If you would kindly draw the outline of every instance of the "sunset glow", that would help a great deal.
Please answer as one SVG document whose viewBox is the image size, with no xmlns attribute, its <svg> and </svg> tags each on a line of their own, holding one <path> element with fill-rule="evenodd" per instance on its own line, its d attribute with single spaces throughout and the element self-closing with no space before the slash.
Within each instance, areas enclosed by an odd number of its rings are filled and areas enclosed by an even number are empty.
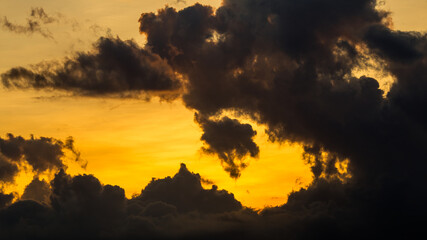
<svg viewBox="0 0 427 240">
<path fill-rule="evenodd" d="M 150 204 L 160 204 L 159 212 L 177 210 L 171 215 L 178 220 L 165 223 L 151 219 L 135 223 L 136 228 L 150 228 L 153 238 L 202 238 L 237 232 L 241 238 L 267 236 L 263 229 L 271 226 L 272 239 L 281 238 L 282 225 L 291 239 L 311 239 L 311 231 L 317 232 L 316 217 L 327 226 L 341 217 L 348 220 L 357 212 L 363 218 L 381 221 L 389 206 L 400 202 L 417 208 L 409 191 L 419 190 L 418 199 L 423 199 L 425 188 L 408 182 L 425 183 L 419 171 L 425 164 L 417 154 L 422 152 L 426 137 L 425 97 L 427 52 L 426 21 L 427 1 L 421 0 L 350 0 L 347 5 L 335 0 L 314 1 L 238 0 L 167 1 L 163 0 L 78 0 L 72 1 L 0 0 L 0 214 L 27 199 L 41 201 L 30 197 L 28 186 L 37 179 L 46 181 L 49 201 L 42 206 L 53 211 L 60 205 L 59 178 L 68 179 L 70 186 L 80 177 L 94 176 L 104 191 L 110 185 L 124 190 L 126 211 L 148 212 Z M 185 178 L 203 186 L 204 200 L 224 195 L 212 209 L 224 207 L 227 216 L 204 217 L 205 201 L 194 211 L 204 224 L 191 226 L 194 216 L 182 214 L 188 206 L 156 199 L 155 190 L 173 192 Z M 111 235 L 100 225 L 99 235 L 95 230 L 89 238 L 121 239 L 123 230 L 127 239 L 134 237 L 131 224 Z M 391 195 L 392 184 L 398 184 L 403 193 L 377 213 L 368 210 Z M 21 238 L 55 238 L 55 234 L 35 235 L 31 232 Z M 416 210 L 408 206 L 408 216 L 422 216 L 426 209 Z M 395 210 L 388 219 L 403 218 L 407 212 Z M 219 221 L 224 218 L 243 223 L 237 227 Z M 300 225 L 308 224 L 311 230 L 295 233 Z M 399 221 L 390 221 L 378 227 L 400 225 Z M 345 235 L 349 229 L 340 232 L 326 227 L 325 236 L 330 231 Z M 166 226 L 175 226 L 171 234 L 165 231 Z M 405 155 L 404 164 L 397 163 Z M 188 221 L 186 228 L 179 224 Z M 134 221 L 126 215 L 126 221 Z M 7 239 L 15 233 L 11 230 Z"/>
</svg>

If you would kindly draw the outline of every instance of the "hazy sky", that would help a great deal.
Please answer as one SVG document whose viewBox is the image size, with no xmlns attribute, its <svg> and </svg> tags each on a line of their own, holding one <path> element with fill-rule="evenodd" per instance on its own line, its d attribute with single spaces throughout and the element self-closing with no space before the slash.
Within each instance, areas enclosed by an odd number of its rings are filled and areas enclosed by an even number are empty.
<svg viewBox="0 0 427 240">
<path fill-rule="evenodd" d="M 124 188 L 128 197 L 140 191 L 153 177 L 159 178 L 174 174 L 181 162 L 235 195 L 244 205 L 258 208 L 283 203 L 288 193 L 310 182 L 312 177 L 309 167 L 304 164 L 301 147 L 297 145 L 280 144 L 268 142 L 264 127 L 253 124 L 258 133 L 256 140 L 261 149 L 259 159 L 249 161 L 249 165 L 238 180 L 231 179 L 214 157 L 200 153 L 202 131 L 194 121 L 194 112 L 185 108 L 179 100 L 169 103 L 153 99 L 148 102 L 141 100 L 76 97 L 70 97 L 58 92 L 8 90 L 0 89 L 0 136 L 10 133 L 27 137 L 31 134 L 64 139 L 69 136 L 73 136 L 83 158 L 89 162 L 86 170 L 71 166 L 69 171 L 91 173 L 107 184 L 116 184 Z M 146 38 L 138 32 L 139 25 L 138 18 L 142 12 L 155 11 L 166 4 L 179 9 L 192 5 L 195 1 L 180 2 L 157 0 L 83 0 L 68 1 L 48 0 L 0 0 L 0 17 L 5 17 L 14 24 L 25 24 L 32 7 L 42 7 L 48 15 L 57 16 L 59 20 L 43 27 L 52 37 L 47 38 L 38 33 L 28 34 L 20 34 L 0 28 L 0 73 L 16 66 L 27 66 L 45 61 L 60 60 L 72 55 L 77 51 L 87 51 L 98 37 L 108 35 L 117 36 L 124 40 L 133 39 L 142 47 Z M 395 29 L 409 31 L 426 31 L 425 18 L 427 0 L 389 0 L 381 7 L 391 11 Z M 10 189 L 17 189 L 21 192 L 32 177 L 22 175 Z M 218 6 L 221 1 L 207 0 L 199 3 Z"/>
</svg>

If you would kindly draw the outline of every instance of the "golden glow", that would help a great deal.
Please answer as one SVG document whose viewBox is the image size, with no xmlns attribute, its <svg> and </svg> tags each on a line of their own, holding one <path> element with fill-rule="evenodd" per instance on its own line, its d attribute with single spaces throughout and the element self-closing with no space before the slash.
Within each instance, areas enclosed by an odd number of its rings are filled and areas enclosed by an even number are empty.
<svg viewBox="0 0 427 240">
<path fill-rule="evenodd" d="M 68 171 L 73 174 L 80 173 L 88 173 L 93 174 L 106 184 L 118 185 L 125 188 L 127 197 L 139 192 L 153 177 L 161 178 L 175 174 L 181 162 L 186 163 L 189 169 L 212 181 L 217 185 L 235 194 L 236 198 L 248 206 L 259 208 L 268 205 L 277 205 L 283 203 L 288 193 L 311 180 L 309 168 L 301 161 L 301 147 L 274 144 L 267 142 L 267 137 L 261 127 L 257 127 L 258 135 L 255 140 L 260 146 L 261 154 L 259 159 L 250 161 L 249 167 L 244 170 L 240 179 L 234 181 L 223 170 L 218 159 L 212 156 L 203 155 L 199 150 L 202 145 L 200 138 L 202 133 L 197 124 L 193 122 L 194 113 L 186 108 L 179 102 L 168 103 L 155 100 L 148 102 L 137 100 L 125 100 L 58 97 L 54 99 L 48 98 L 34 98 L 41 95 L 50 96 L 41 92 L 30 92 L 2 91 L 0 98 L 0 102 L 10 102 L 0 108 L 0 115 L 9 117 L 0 119 L 1 130 L 0 135 L 4 136 L 8 132 L 27 137 L 31 134 L 38 136 L 47 136 L 64 139 L 68 136 L 74 136 L 77 148 L 81 151 L 82 157 L 89 162 L 86 170 L 80 169 L 77 164 L 70 164 Z M 22 193 L 24 186 L 32 180 L 31 174 L 23 174 L 17 180 L 17 191 Z"/>
<path fill-rule="evenodd" d="M 393 20 L 394 25 L 394 29 L 398 30 L 407 31 L 419 31 L 424 32 L 427 30 L 425 17 L 426 13 L 427 5 L 427 1 L 423 0 L 404 0 L 406 1 L 398 0 L 384 0 L 381 8 L 391 12 L 391 16 Z"/>
</svg>

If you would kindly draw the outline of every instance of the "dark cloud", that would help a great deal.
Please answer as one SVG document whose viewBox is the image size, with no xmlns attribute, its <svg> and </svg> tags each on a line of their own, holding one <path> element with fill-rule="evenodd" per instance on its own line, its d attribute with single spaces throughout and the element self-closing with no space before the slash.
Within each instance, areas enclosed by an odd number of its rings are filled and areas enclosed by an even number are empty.
<svg viewBox="0 0 427 240">
<path fill-rule="evenodd" d="M 2 183 L 13 182 L 15 177 L 19 171 L 18 167 L 16 163 L 12 162 L 8 159 L 2 154 L 0 152 L 0 183 Z M 1 147 L 0 149 L 1 151 Z"/>
<path fill-rule="evenodd" d="M 58 63 L 39 66 L 40 70 L 32 70 L 21 67 L 13 68 L 1 75 L 3 85 L 8 88 L 24 88 L 47 89 L 63 90 L 71 92 L 77 95 L 98 96 L 112 96 L 116 95 L 123 96 L 127 94 L 133 94 L 137 96 L 140 92 L 148 94 L 152 93 L 167 98 L 172 98 L 177 96 L 180 82 L 174 72 L 165 61 L 158 56 L 138 47 L 136 43 L 132 41 L 123 41 L 118 38 L 107 38 L 101 37 L 95 45 L 93 51 L 85 53 L 81 52 L 76 54 L 74 58 L 66 59 L 64 63 Z"/>
<path fill-rule="evenodd" d="M 420 33 L 416 32 L 410 32 L 394 31 L 382 25 L 375 25 L 370 27 L 365 36 L 366 41 L 370 48 L 374 50 L 377 54 L 384 58 L 387 58 L 394 61 L 401 61 L 403 62 L 408 61 L 412 61 L 423 57 L 422 49 L 420 45 L 425 45 L 426 38 L 425 34 Z"/>
<path fill-rule="evenodd" d="M 168 59 L 175 59 L 179 62 L 181 57 L 186 58 L 188 53 L 195 54 L 198 47 L 205 42 L 207 37 L 211 36 L 211 30 L 213 9 L 211 7 L 195 4 L 196 5 L 184 9 L 178 13 L 174 8 L 169 7 L 159 10 L 158 14 L 150 13 L 143 13 L 139 19 L 140 25 L 140 32 L 147 34 L 147 45 L 153 52 L 158 53 L 161 57 L 165 57 Z"/>
<path fill-rule="evenodd" d="M 98 179 L 91 175 L 82 175 L 71 177 L 61 170 L 55 177 L 51 184 L 52 190 L 52 194 L 50 199 L 53 210 L 57 213 L 58 220 L 66 232 L 76 237 L 82 236 L 89 237 L 99 234 L 105 234 L 113 237 L 115 229 L 112 228 L 122 221 L 125 213 L 125 199 L 124 190 L 117 186 L 107 185 L 103 186 Z M 74 229 L 79 229 L 79 231 L 74 233 Z"/>
<path fill-rule="evenodd" d="M 197 4 L 179 11 L 167 7 L 155 13 L 143 13 L 140 19 L 140 31 L 147 35 L 147 46 L 169 62 L 172 67 L 187 77 L 187 92 L 182 96 L 185 104 L 216 126 L 215 133 L 223 132 L 210 119 L 221 114 L 226 110 L 237 112 L 266 127 L 271 140 L 281 142 L 295 142 L 305 146 L 305 159 L 311 165 L 315 181 L 308 189 L 293 193 L 283 209 L 289 209 L 291 205 L 306 202 L 305 207 L 279 213 L 294 218 L 299 215 L 308 217 L 297 221 L 300 229 L 288 230 L 295 233 L 292 238 L 314 238 L 314 231 L 321 238 L 350 236 L 357 227 L 371 231 L 376 236 L 388 226 L 402 226 L 395 234 L 403 234 L 409 225 L 402 219 L 420 220 L 427 211 L 423 203 L 427 197 L 425 172 L 426 164 L 424 150 L 427 140 L 426 124 L 427 116 L 423 110 L 427 105 L 426 91 L 427 87 L 427 39 L 424 33 L 394 31 L 389 28 L 389 13 L 378 10 L 374 0 L 339 1 L 335 0 L 279 1 L 250 1 L 227 0 L 214 12 L 210 7 Z M 383 92 L 377 80 L 368 76 L 356 77 L 354 71 L 373 67 L 396 78 L 388 94 Z M 229 149 L 234 149 L 236 142 L 219 141 Z M 337 166 L 347 162 L 348 174 L 341 172 Z M 209 135 L 201 121 L 202 129 Z M 345 194 L 345 198 L 334 199 Z M 202 138 L 211 147 L 209 142 Z"/>
<path fill-rule="evenodd" d="M 22 25 L 10 22 L 8 18 L 4 16 L 0 21 L 0 24 L 5 30 L 19 34 L 26 34 L 30 35 L 35 34 L 39 34 L 43 37 L 53 39 L 53 34 L 44 26 L 59 21 L 59 16 L 53 16 L 49 15 L 45 12 L 43 8 L 37 8 L 32 8 L 29 16 L 27 20 L 26 24 Z"/>
<path fill-rule="evenodd" d="M 300 4 L 289 1 L 225 1 L 215 14 L 210 7 L 197 4 L 179 11 L 168 7 L 156 13 L 144 13 L 140 19 L 141 24 L 140 31 L 147 35 L 147 45 L 151 50 L 167 60 L 171 66 L 188 77 L 187 91 L 183 98 L 187 106 L 196 110 L 205 117 L 216 115 L 225 110 L 234 110 L 253 118 L 256 122 L 266 125 L 272 140 L 301 142 L 310 145 L 334 141 L 330 144 L 343 143 L 350 133 L 340 132 L 340 128 L 346 131 L 344 126 L 368 122 L 380 115 L 377 110 L 381 107 L 383 94 L 376 80 L 368 77 L 357 78 L 352 76 L 352 69 L 366 66 L 364 53 L 356 50 L 366 29 L 373 24 L 379 24 L 387 14 L 376 11 L 374 1 L 352 1 L 344 3 L 337 1 L 310 1 Z M 342 153 L 340 159 L 344 159 L 348 156 Z M 359 131 L 350 127 L 349 131 Z M 231 144 L 228 149 L 235 148 Z"/>
<path fill-rule="evenodd" d="M 325 239 L 359 239 L 367 236 L 392 238 L 412 235 L 406 232 L 409 226 L 417 221 L 405 219 L 404 225 L 400 225 L 398 212 L 374 211 L 367 207 L 377 206 L 377 197 L 380 193 L 369 190 L 361 192 L 355 192 L 352 185 L 343 183 L 340 179 L 329 180 L 322 178 L 317 179 L 307 188 L 291 193 L 287 203 L 280 207 L 267 208 L 259 213 L 246 209 L 230 194 L 223 190 L 201 188 L 200 176 L 188 171 L 184 164 L 173 178 L 155 179 L 145 187 L 140 195 L 130 199 L 125 198 L 123 189 L 117 186 L 104 185 L 92 175 L 69 176 L 62 170 L 57 173 L 51 184 L 52 191 L 49 205 L 34 201 L 26 200 L 16 202 L 0 211 L 0 230 L 4 239 L 71 239 L 133 239 L 138 238 L 161 239 L 283 239 Z M 377 214 L 387 214 L 387 218 L 377 223 L 379 217 L 385 217 Z M 389 231 L 391 225 L 395 230 Z"/>
<path fill-rule="evenodd" d="M 0 211 L 0 220 L 1 224 L 0 229 L 3 239 L 53 239 L 52 235 L 55 235 L 53 231 L 54 227 L 48 224 L 54 224 L 54 212 L 47 206 L 31 200 L 26 200 L 24 201 L 19 201 Z"/>
<path fill-rule="evenodd" d="M 206 153 L 217 155 L 222 161 L 224 169 L 229 173 L 232 178 L 238 178 L 240 175 L 240 171 L 248 165 L 243 160 L 248 155 L 253 158 L 258 157 L 259 152 L 259 148 L 253 140 L 257 133 L 257 132 L 253 130 L 251 125 L 247 124 L 241 124 L 238 120 L 225 117 L 217 121 L 212 120 L 197 114 L 195 116 L 195 121 L 199 123 L 204 133 L 200 139 L 207 145 L 201 149 Z"/>
<path fill-rule="evenodd" d="M 14 198 L 14 195 L 12 193 L 6 194 L 2 192 L 4 191 L 0 191 L 0 209 L 1 209 L 10 204 Z"/>
<path fill-rule="evenodd" d="M 11 134 L 8 134 L 6 139 L 0 138 L 0 152 L 3 159 L 2 162 L 16 163 L 18 164 L 25 163 L 29 164 L 34 172 L 41 173 L 50 170 L 56 170 L 65 167 L 62 158 L 65 154 L 64 150 L 71 150 L 75 155 L 75 151 L 72 138 L 69 138 L 65 143 L 58 139 L 44 137 L 36 138 L 32 135 L 30 139 L 26 139 L 20 136 L 15 136 Z M 78 154 L 76 156 L 76 161 L 81 161 Z"/>
<path fill-rule="evenodd" d="M 423 73 L 424 37 L 414 33 L 392 32 L 385 23 L 389 14 L 375 9 L 376 2 L 371 0 L 347 1 L 306 1 L 302 3 L 291 1 L 230 1 L 225 2 L 214 14 L 212 8 L 196 4 L 180 11 L 167 7 L 157 13 L 144 13 L 140 19 L 141 24 L 140 31 L 147 35 L 147 47 L 167 60 L 172 67 L 188 77 L 187 91 L 183 97 L 185 103 L 204 116 L 214 116 L 225 110 L 233 110 L 250 117 L 258 123 L 265 125 L 271 140 L 299 142 L 307 146 L 316 146 L 323 152 L 329 152 L 331 157 L 322 159 L 318 157 L 314 167 L 317 177 L 325 171 L 334 172 L 333 164 L 325 161 L 340 162 L 350 158 L 349 168 L 354 178 L 375 177 L 375 173 L 392 170 L 384 168 L 384 160 L 398 164 L 408 153 L 399 146 L 409 146 L 408 139 L 420 147 L 425 140 L 424 135 L 396 103 L 395 93 L 411 78 L 409 69 L 406 76 L 399 76 L 389 95 L 385 98 L 377 80 L 369 77 L 355 77 L 352 71 L 369 66 L 369 59 L 377 60 L 384 70 L 397 76 L 410 66 L 417 66 L 418 72 Z M 419 91 L 417 100 L 422 100 L 422 74 L 413 81 L 413 88 L 404 92 Z M 399 58 L 414 60 L 407 62 L 386 62 Z M 416 102 L 411 102 L 412 108 L 416 109 Z"/>
<path fill-rule="evenodd" d="M 319 238 L 340 239 L 344 237 L 350 239 L 359 239 L 364 236 L 389 237 L 388 226 L 396 226 L 395 212 L 387 216 L 393 218 L 384 222 L 375 222 L 378 212 L 365 211 L 365 204 L 375 204 L 377 192 L 370 192 L 356 196 L 351 186 L 337 179 L 333 180 L 317 179 L 307 188 L 291 193 L 287 203 L 280 207 L 266 208 L 260 214 L 245 208 L 229 193 L 223 190 L 218 190 L 216 186 L 211 189 L 202 189 L 199 175 L 192 173 L 182 164 L 180 170 L 175 176 L 162 179 L 153 179 L 142 191 L 140 195 L 130 199 L 125 198 L 123 189 L 117 186 L 103 185 L 98 179 L 91 175 L 70 176 L 62 170 L 57 173 L 51 184 L 50 204 L 45 204 L 38 201 L 22 200 L 16 202 L 0 211 L 0 230 L 4 239 L 55 239 L 59 237 L 63 239 L 131 239 L 143 237 L 153 239 L 257 239 L 265 238 L 274 239 L 306 239 Z M 398 236 L 404 232 L 398 230 L 392 233 Z M 361 230 L 348 235 L 356 227 Z M 366 219 L 360 223 L 359 218 Z M 337 221 L 338 216 L 341 221 Z"/>
<path fill-rule="evenodd" d="M 175 207 L 178 212 L 182 213 L 194 211 L 201 213 L 218 213 L 234 211 L 242 209 L 241 203 L 234 199 L 234 195 L 222 190 L 220 192 L 214 184 L 210 190 L 206 190 L 202 187 L 200 174 L 191 173 L 183 163 L 181 167 L 179 171 L 173 178 L 155 179 L 148 184 L 142 191 L 140 196 L 137 197 L 133 200 L 140 201 L 143 205 L 159 201 Z"/>
<path fill-rule="evenodd" d="M 243 209 L 241 204 L 229 193 L 224 190 L 218 190 L 216 186 L 211 189 L 203 189 L 201 185 L 201 177 L 197 174 L 191 173 L 183 163 L 175 176 L 162 179 L 152 180 L 142 191 L 140 195 L 127 200 L 121 187 L 101 184 L 99 180 L 91 175 L 70 176 L 62 170 L 57 173 L 51 183 L 50 204 L 27 200 L 19 201 L 0 211 L 0 228 L 2 235 L 7 239 L 53 239 L 59 237 L 67 239 L 79 238 L 88 239 L 132 239 L 136 237 L 147 237 L 151 239 L 190 238 L 208 232 L 217 232 L 218 228 L 223 231 L 242 220 L 255 215 L 252 211 Z M 40 180 L 35 180 L 29 185 L 39 184 Z"/>
</svg>

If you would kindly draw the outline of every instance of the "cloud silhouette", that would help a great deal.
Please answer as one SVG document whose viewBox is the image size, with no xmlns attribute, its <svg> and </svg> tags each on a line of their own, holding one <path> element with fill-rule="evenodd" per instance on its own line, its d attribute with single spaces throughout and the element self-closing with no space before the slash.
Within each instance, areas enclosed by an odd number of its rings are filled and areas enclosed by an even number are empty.
<svg viewBox="0 0 427 240">
<path fill-rule="evenodd" d="M 156 93 L 160 96 L 173 98 L 177 94 L 176 90 L 180 88 L 180 82 L 165 61 L 156 55 L 139 48 L 135 42 L 131 41 L 123 41 L 118 38 L 107 38 L 101 37 L 94 46 L 94 51 L 85 53 L 81 52 L 76 54 L 74 58 L 66 59 L 64 63 L 56 63 L 39 66 L 42 69 L 38 71 L 21 67 L 13 68 L 1 75 L 3 85 L 8 88 L 16 88 L 23 89 L 27 88 L 64 90 L 72 92 L 77 95 L 98 96 L 118 95 L 123 96 L 137 92 Z"/>
<path fill-rule="evenodd" d="M 73 143 L 73 139 L 71 137 L 67 139 L 66 143 L 57 139 L 45 137 L 36 138 L 32 135 L 28 140 L 20 136 L 15 136 L 11 134 L 8 134 L 6 139 L 0 138 L 0 153 L 2 157 L 1 161 L 10 164 L 16 163 L 17 164 L 25 163 L 29 164 L 34 172 L 41 173 L 46 171 L 59 169 L 65 167 L 62 158 L 65 154 L 64 150 L 69 150 L 73 152 L 76 161 L 80 161 L 79 154 L 75 150 Z"/>
<path fill-rule="evenodd" d="M 142 190 L 141 194 L 131 199 L 126 199 L 122 187 L 101 184 L 99 180 L 91 175 L 79 175 L 73 177 L 60 170 L 50 184 L 50 203 L 42 203 L 41 201 L 23 200 L 16 202 L 0 211 L 0 217 L 2 237 L 19 239 L 32 238 L 39 238 L 52 239 L 61 236 L 66 239 L 78 238 L 89 239 L 102 239 L 106 238 L 123 239 L 138 237 L 161 238 L 192 237 L 199 233 L 215 231 L 210 224 L 229 225 L 233 222 L 238 223 L 237 216 L 255 214 L 250 209 L 245 213 L 241 203 L 234 199 L 233 195 L 224 190 L 220 190 L 214 185 L 211 190 L 202 188 L 200 175 L 192 173 L 181 163 L 181 168 L 175 176 L 162 179 L 154 179 Z M 27 188 L 36 189 L 35 184 L 40 185 L 40 180 L 34 180 Z M 30 190 L 26 191 L 28 197 Z M 226 222 L 222 218 L 227 218 Z"/>
</svg>

